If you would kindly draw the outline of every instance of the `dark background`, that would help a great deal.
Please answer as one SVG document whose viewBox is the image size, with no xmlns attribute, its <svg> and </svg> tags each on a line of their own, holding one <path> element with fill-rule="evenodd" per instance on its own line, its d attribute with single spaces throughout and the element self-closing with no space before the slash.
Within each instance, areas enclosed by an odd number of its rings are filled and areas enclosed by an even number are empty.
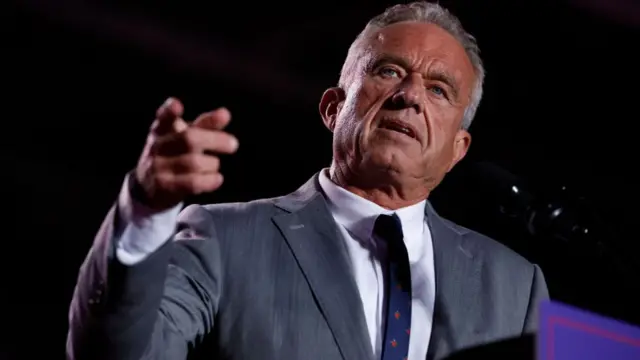
<svg viewBox="0 0 640 360">
<path fill-rule="evenodd" d="M 203 202 L 239 201 L 282 195 L 294 190 L 331 159 L 331 134 L 323 127 L 316 109 L 322 90 L 335 84 L 348 46 L 369 18 L 391 3 L 378 1 L 272 3 L 268 2 L 168 2 L 136 1 L 86 2 L 82 1 L 11 1 L 2 6 L 3 47 L 3 88 L 7 91 L 2 106 L 2 196 L 4 209 L 0 276 L 4 334 L 1 338 L 0 358 L 62 354 L 67 327 L 66 313 L 78 269 L 103 218 L 119 190 L 124 173 L 134 167 L 156 108 L 169 96 L 178 96 L 186 105 L 187 119 L 224 104 L 235 116 L 229 128 L 241 141 L 240 151 L 223 163 L 226 185 L 218 192 L 193 200 Z M 497 238 L 543 267 L 553 298 L 636 323 L 638 261 L 637 210 L 639 193 L 636 182 L 638 111 L 640 5 L 624 0 L 496 1 L 440 1 L 460 17 L 466 28 L 478 38 L 487 71 L 485 96 L 471 130 L 474 139 L 469 156 L 445 181 L 431 199 L 441 215 Z M 531 236 L 518 221 L 523 212 L 513 207 L 512 180 L 477 170 L 478 161 L 494 163 L 513 174 L 536 195 L 532 210 L 541 209 L 550 203 L 577 217 L 553 223 L 543 221 L 534 228 L 548 231 Z M 589 228 L 589 236 L 559 235 L 574 226 Z M 535 219 L 546 219 L 538 210 Z"/>
</svg>

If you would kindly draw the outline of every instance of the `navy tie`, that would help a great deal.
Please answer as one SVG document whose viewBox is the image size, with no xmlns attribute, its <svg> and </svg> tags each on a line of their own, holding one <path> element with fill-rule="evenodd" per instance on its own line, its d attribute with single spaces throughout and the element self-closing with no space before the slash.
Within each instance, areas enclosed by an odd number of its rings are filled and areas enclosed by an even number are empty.
<svg viewBox="0 0 640 360">
<path fill-rule="evenodd" d="M 410 267 L 400 220 L 395 214 L 392 215 L 381 215 L 375 220 L 374 233 L 386 242 L 388 258 L 387 275 L 388 283 L 385 294 L 386 305 L 386 320 L 384 338 L 382 349 L 382 360 L 404 360 L 408 358 L 411 318 L 411 284 Z"/>
</svg>

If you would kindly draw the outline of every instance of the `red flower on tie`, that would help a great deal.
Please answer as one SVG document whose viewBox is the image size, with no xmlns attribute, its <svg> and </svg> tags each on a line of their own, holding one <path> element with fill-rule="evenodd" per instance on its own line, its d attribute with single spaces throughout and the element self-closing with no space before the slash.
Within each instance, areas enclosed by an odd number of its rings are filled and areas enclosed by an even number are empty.
<svg viewBox="0 0 640 360">
<path fill-rule="evenodd" d="M 410 335 L 410 329 L 406 329 L 405 332 L 408 334 L 406 335 Z"/>
<path fill-rule="evenodd" d="M 394 315 L 396 319 L 399 319 L 401 314 L 400 313 L 399 311 L 396 311 Z"/>
<path fill-rule="evenodd" d="M 399 290 L 402 290 L 402 288 L 401 284 L 397 284 L 396 288 Z"/>
<path fill-rule="evenodd" d="M 397 342 L 394 338 L 391 342 L 392 347 L 396 347 L 397 346 Z"/>
</svg>

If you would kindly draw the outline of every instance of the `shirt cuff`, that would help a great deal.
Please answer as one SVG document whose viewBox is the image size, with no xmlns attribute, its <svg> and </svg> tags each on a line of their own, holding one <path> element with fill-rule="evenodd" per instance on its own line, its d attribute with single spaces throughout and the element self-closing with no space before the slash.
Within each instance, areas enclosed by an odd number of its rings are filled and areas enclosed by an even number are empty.
<svg viewBox="0 0 640 360">
<path fill-rule="evenodd" d="M 116 240 L 116 257 L 122 264 L 131 266 L 141 262 L 158 249 L 170 239 L 175 231 L 182 204 L 179 204 L 172 208 L 160 211 L 149 208 L 134 198 L 132 194 L 130 174 L 127 174 L 118 198 L 117 210 L 116 234 L 120 234 Z"/>
</svg>

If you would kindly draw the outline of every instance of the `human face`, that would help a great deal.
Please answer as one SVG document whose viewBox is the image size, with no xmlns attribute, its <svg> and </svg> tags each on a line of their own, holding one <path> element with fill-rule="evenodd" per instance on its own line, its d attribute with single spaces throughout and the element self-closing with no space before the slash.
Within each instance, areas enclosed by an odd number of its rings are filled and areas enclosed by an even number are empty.
<svg viewBox="0 0 640 360">
<path fill-rule="evenodd" d="M 368 177 L 391 176 L 397 182 L 410 182 L 423 184 L 431 189 L 437 185 L 448 171 L 466 154 L 470 141 L 470 135 L 460 127 L 464 112 L 468 105 L 475 78 L 473 66 L 460 43 L 446 31 L 436 25 L 416 22 L 403 22 L 388 26 L 372 34 L 359 45 L 359 55 L 350 57 L 352 72 L 345 89 L 329 89 L 323 96 L 320 107 L 325 123 L 334 133 L 334 161 L 350 173 Z"/>
</svg>

